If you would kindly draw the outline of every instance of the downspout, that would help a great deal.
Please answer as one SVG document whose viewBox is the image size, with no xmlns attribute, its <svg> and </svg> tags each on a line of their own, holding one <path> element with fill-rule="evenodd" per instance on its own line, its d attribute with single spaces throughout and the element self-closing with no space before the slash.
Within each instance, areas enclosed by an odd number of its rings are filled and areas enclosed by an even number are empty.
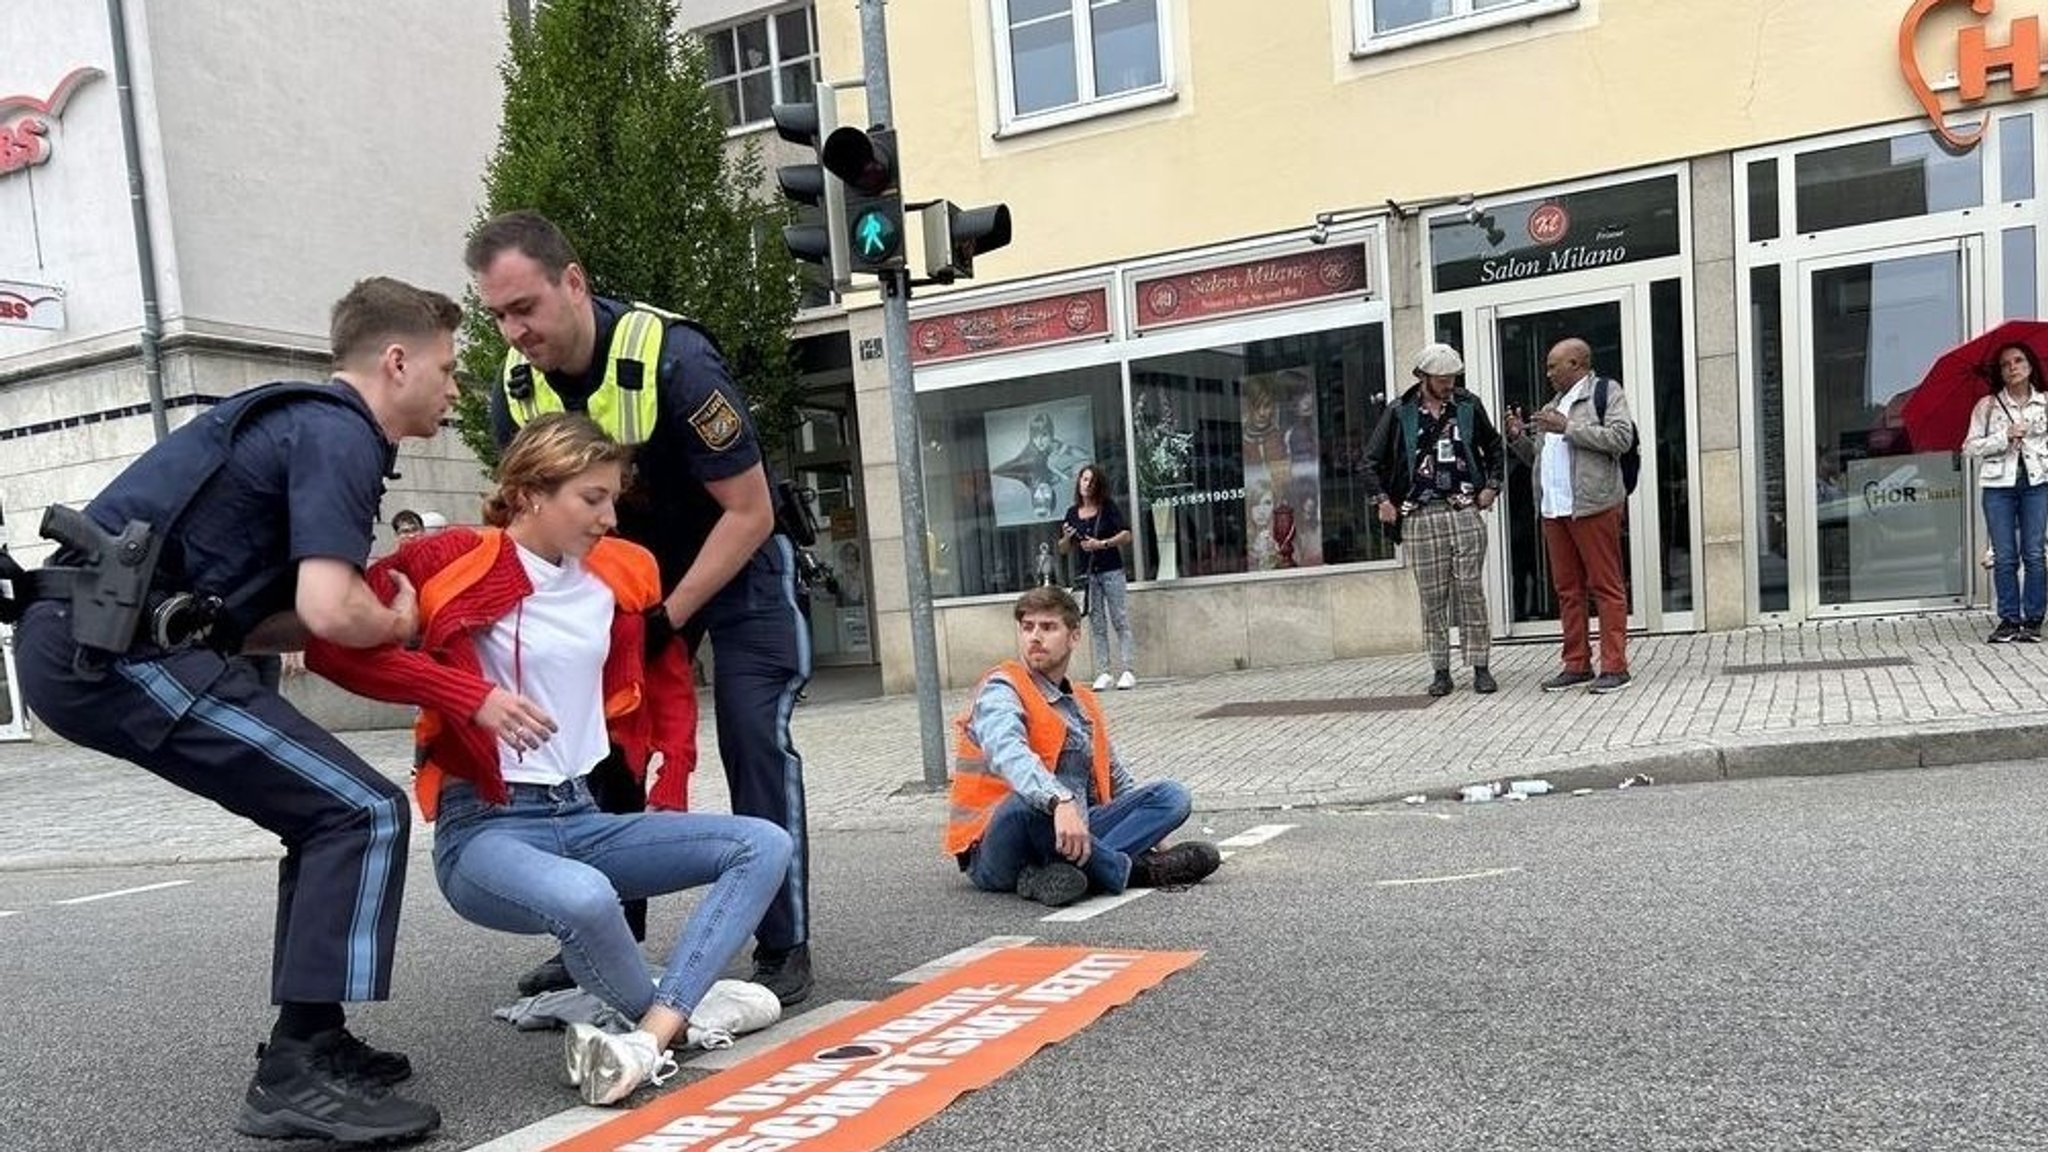
<svg viewBox="0 0 2048 1152">
<path fill-rule="evenodd" d="M 106 0 L 111 32 L 115 80 L 117 87 L 143 314 L 140 344 L 142 363 L 156 440 L 161 441 L 169 434 L 160 349 L 162 326 L 152 234 L 148 216 L 138 132 L 134 104 L 123 0 Z"/>
</svg>

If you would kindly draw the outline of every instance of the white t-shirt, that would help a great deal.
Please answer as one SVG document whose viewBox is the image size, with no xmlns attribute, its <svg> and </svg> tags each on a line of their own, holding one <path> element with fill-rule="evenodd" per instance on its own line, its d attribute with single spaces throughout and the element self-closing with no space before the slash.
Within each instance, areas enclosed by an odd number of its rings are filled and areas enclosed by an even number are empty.
<svg viewBox="0 0 2048 1152">
<path fill-rule="evenodd" d="M 520 546 L 517 551 L 535 591 L 481 637 L 478 649 L 485 678 L 532 700 L 557 722 L 558 730 L 538 748 L 519 753 L 501 739 L 497 744 L 501 771 L 506 782 L 554 785 L 585 775 L 609 753 L 609 743 L 604 722 L 602 672 L 609 648 L 616 598 L 606 585 L 570 556 L 558 567 Z"/>
<path fill-rule="evenodd" d="M 1545 518 L 1565 518 L 1573 515 L 1574 499 L 1572 476 L 1572 445 L 1563 433 L 1549 433 L 1542 441 L 1541 479 L 1542 485 L 1541 516 Z M 1593 377 L 1589 374 L 1576 383 L 1558 402 L 1557 410 L 1568 417 L 1570 408 L 1589 393 Z"/>
</svg>

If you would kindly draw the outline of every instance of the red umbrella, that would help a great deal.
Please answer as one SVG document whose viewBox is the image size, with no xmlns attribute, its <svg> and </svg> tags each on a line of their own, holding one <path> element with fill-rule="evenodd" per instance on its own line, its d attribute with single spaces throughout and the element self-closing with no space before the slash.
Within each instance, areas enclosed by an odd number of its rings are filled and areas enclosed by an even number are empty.
<svg viewBox="0 0 2048 1152">
<path fill-rule="evenodd" d="M 1970 415 L 1977 401 L 1986 395 L 1993 381 L 1999 380 L 1993 358 L 2000 347 L 2017 342 L 2033 350 L 2038 361 L 2048 361 L 2048 322 L 2033 320 L 2011 320 L 1946 352 L 1935 361 L 1904 406 L 1901 416 L 1914 449 L 1920 452 L 1958 450 L 1966 436 Z M 2048 390 L 2048 380 L 2033 380 L 2036 389 Z"/>
</svg>

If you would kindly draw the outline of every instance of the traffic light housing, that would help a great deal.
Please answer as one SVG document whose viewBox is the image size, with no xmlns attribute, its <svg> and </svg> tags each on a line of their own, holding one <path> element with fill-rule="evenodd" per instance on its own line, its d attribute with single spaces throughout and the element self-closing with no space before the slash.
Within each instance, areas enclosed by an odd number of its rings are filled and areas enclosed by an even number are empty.
<svg viewBox="0 0 2048 1152">
<path fill-rule="evenodd" d="M 900 190 L 900 174 L 894 129 L 841 127 L 827 135 L 820 153 L 824 168 L 843 183 L 845 198 L 843 233 L 850 273 L 889 274 L 905 269 L 904 206 Z"/>
<path fill-rule="evenodd" d="M 824 142 L 837 130 L 836 97 L 831 87 L 817 86 L 812 103 L 778 103 L 771 106 L 771 118 L 781 138 L 813 148 L 819 162 L 778 166 L 777 181 L 785 198 L 814 211 L 800 211 L 799 222 L 785 226 L 783 233 L 786 247 L 798 260 L 818 265 L 829 274 L 833 287 L 844 287 L 849 280 L 844 193 L 840 181 L 831 175 L 823 162 Z"/>
<path fill-rule="evenodd" d="M 963 209 L 945 199 L 913 207 L 915 222 L 911 231 L 921 247 L 917 272 L 931 283 L 947 284 L 959 279 L 972 279 L 974 256 L 1007 246 L 1011 239 L 1011 220 L 1009 208 L 1003 204 Z"/>
</svg>

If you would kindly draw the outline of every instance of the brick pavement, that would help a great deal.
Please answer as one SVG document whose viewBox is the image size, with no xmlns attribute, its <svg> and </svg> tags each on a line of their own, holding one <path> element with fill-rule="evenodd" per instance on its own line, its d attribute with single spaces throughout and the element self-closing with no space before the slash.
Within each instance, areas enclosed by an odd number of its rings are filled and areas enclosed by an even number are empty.
<svg viewBox="0 0 2048 1152">
<path fill-rule="evenodd" d="M 1490 699 L 1472 696 L 1460 668 L 1460 692 L 1415 710 L 1201 718 L 1200 713 L 1230 703 L 1416 696 L 1429 677 L 1421 654 L 1146 682 L 1137 691 L 1107 694 L 1106 705 L 1121 752 L 1139 774 L 1174 774 L 1191 785 L 1202 808 L 1229 809 L 1368 802 L 1420 791 L 1441 797 L 1474 780 L 1541 774 L 1562 786 L 1605 784 L 1641 771 L 1666 782 L 2033 757 L 2048 744 L 2048 645 L 1986 646 L 1978 613 L 1855 620 L 1632 641 L 1635 686 L 1613 697 L 1539 693 L 1534 685 L 1555 669 L 1555 643 L 1497 645 L 1493 665 L 1504 691 Z M 11 800 L 0 828 L 0 870 L 274 856 L 275 839 L 136 770 L 61 744 L 0 745 L 0 787 Z M 914 698 L 805 704 L 795 720 L 814 828 L 883 828 L 937 834 L 943 798 L 913 787 L 921 778 Z M 367 732 L 346 735 L 350 745 L 397 779 L 411 759 L 404 732 Z M 701 808 L 725 807 L 712 730 L 702 733 L 706 765 L 692 789 Z M 1895 665 L 1728 674 L 1725 667 L 1819 660 L 1903 661 Z M 964 704 L 964 692 L 944 699 L 949 717 Z"/>
</svg>

